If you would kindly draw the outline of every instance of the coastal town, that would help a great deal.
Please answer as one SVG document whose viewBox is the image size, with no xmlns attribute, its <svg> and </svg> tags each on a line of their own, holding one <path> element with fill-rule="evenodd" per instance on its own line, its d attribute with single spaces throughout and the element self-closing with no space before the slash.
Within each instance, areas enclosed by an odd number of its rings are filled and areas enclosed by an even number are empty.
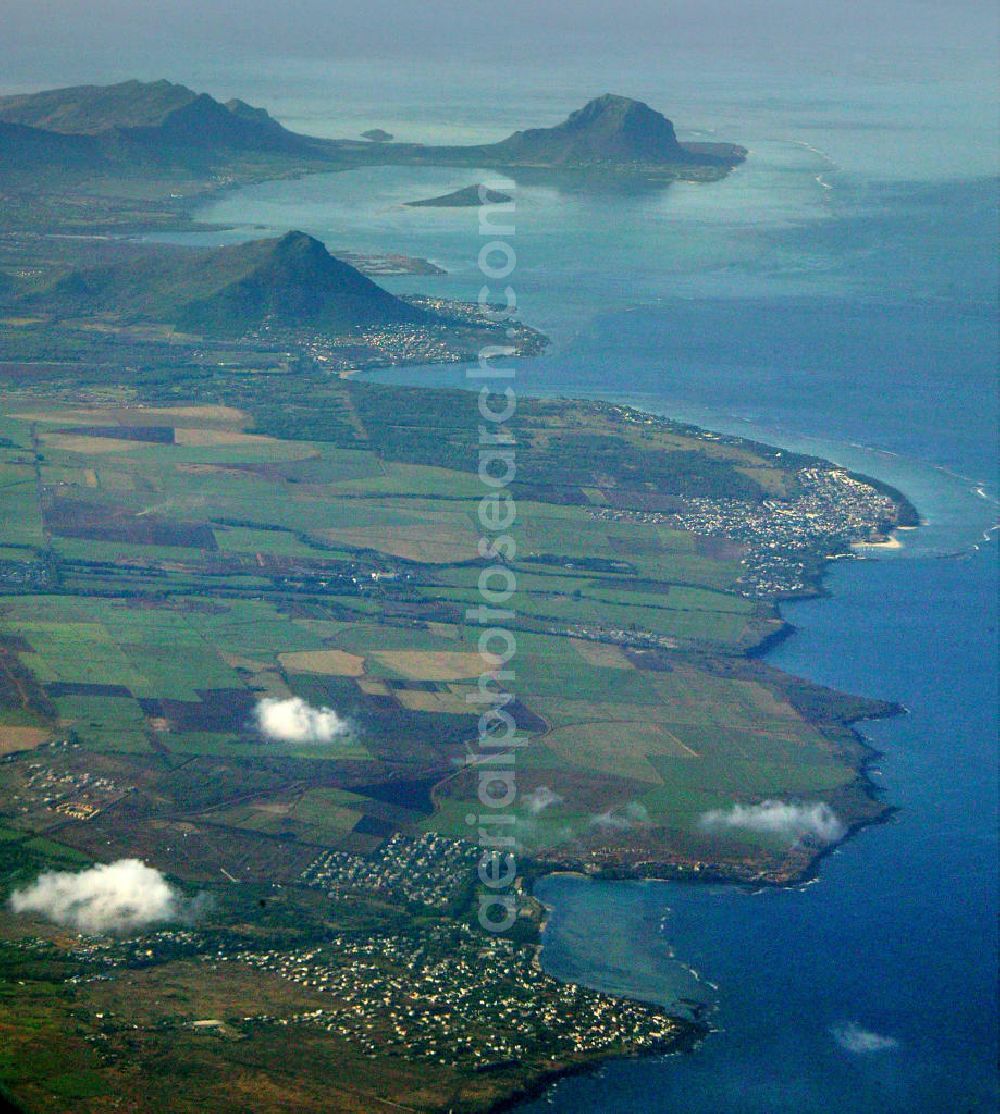
<svg viewBox="0 0 1000 1114">
<path fill-rule="evenodd" d="M 465 925 L 438 924 L 411 933 L 354 937 L 338 934 L 320 947 L 291 951 L 243 949 L 205 960 L 235 962 L 272 972 L 331 997 L 331 1006 L 282 1021 L 269 1017 L 245 1017 L 244 1024 L 318 1024 L 357 1043 L 366 1054 L 416 1056 L 454 1065 L 471 1060 L 480 1071 L 528 1058 L 667 1050 L 685 1032 L 686 1024 L 651 1005 L 606 995 L 547 976 L 537 964 L 537 949 L 476 931 Z"/>
<path fill-rule="evenodd" d="M 640 511 L 612 508 L 596 508 L 590 512 L 594 520 L 664 526 L 708 537 L 724 537 L 745 548 L 741 561 L 744 571 L 738 580 L 743 596 L 766 599 L 805 593 L 812 589 L 817 561 L 849 552 L 851 545 L 880 540 L 897 525 L 899 511 L 892 497 L 842 469 L 817 465 L 801 468 L 794 474 L 800 492 L 790 499 L 766 499 L 762 501 L 684 497 L 682 509 L 670 512 Z"/>
<path fill-rule="evenodd" d="M 323 851 L 303 872 L 301 879 L 304 883 L 326 891 L 338 892 L 360 890 L 383 895 L 391 900 L 402 900 L 444 911 L 468 892 L 481 851 L 475 844 L 432 833 L 411 837 L 397 833 L 367 858 L 338 851 Z"/>
<path fill-rule="evenodd" d="M 80 935 L 67 950 L 39 937 L 28 937 L 3 946 L 40 961 L 58 960 L 72 967 L 65 985 L 79 988 L 116 981 L 129 973 L 195 961 L 212 977 L 231 965 L 284 979 L 323 1004 L 311 1008 L 193 1017 L 181 1007 L 142 1023 L 102 1008 L 89 1019 L 94 1030 L 87 1039 L 114 1057 L 110 1041 L 116 1034 L 189 1028 L 206 1032 L 250 1034 L 260 1028 L 310 1026 L 351 1042 L 366 1056 L 401 1056 L 485 1072 L 541 1060 L 567 1062 L 577 1058 L 592 1062 L 610 1055 L 635 1055 L 670 1051 L 697 1037 L 701 1027 L 648 1003 L 602 993 L 553 978 L 540 968 L 537 947 L 487 933 L 448 919 L 439 919 L 398 932 L 333 932 L 303 947 L 261 946 L 233 933 L 172 928 L 128 938 Z"/>
<path fill-rule="evenodd" d="M 400 300 L 440 319 L 429 324 L 408 323 L 388 324 L 373 328 L 356 328 L 340 335 L 324 331 L 283 328 L 269 321 L 245 332 L 243 343 L 258 347 L 283 349 L 286 363 L 301 356 L 327 372 L 344 375 L 381 367 L 439 363 L 460 363 L 477 357 L 481 349 L 490 345 L 503 347 L 506 353 L 518 356 L 536 355 L 548 345 L 547 337 L 521 322 L 505 320 L 499 325 L 496 315 L 499 308 L 429 296 L 406 296 Z"/>
</svg>

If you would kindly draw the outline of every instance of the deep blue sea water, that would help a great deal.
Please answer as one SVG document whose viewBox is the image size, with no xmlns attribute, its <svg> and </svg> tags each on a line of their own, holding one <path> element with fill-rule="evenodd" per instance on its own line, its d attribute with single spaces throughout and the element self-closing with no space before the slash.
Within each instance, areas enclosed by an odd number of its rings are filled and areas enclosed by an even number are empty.
<svg viewBox="0 0 1000 1114">
<path fill-rule="evenodd" d="M 775 664 L 833 685 L 903 701 L 910 715 L 865 729 L 884 753 L 878 779 L 900 811 L 891 823 L 863 832 L 823 863 L 819 883 L 793 890 L 752 894 L 734 888 L 663 885 L 609 886 L 566 877 L 547 879 L 540 894 L 555 910 L 546 948 L 546 966 L 560 977 L 593 982 L 592 941 L 599 943 L 618 911 L 646 948 L 666 945 L 718 986 L 714 1034 L 696 1055 L 650 1063 L 613 1064 L 593 1079 L 563 1081 L 551 1102 L 529 1107 L 533 1111 L 755 1112 L 989 1111 L 996 1101 L 995 1060 L 996 594 L 993 556 L 838 565 L 830 581 L 831 597 L 785 608 L 800 632 L 770 657 Z M 599 968 L 602 985 L 656 998 L 667 984 L 648 963 L 624 986 L 616 964 Z"/>
<path fill-rule="evenodd" d="M 996 912 L 996 547 L 989 532 L 996 516 L 996 147 L 980 103 L 957 82 L 752 73 L 632 74 L 643 94 L 698 130 L 748 144 L 751 160 L 723 183 L 608 193 L 517 182 L 516 285 L 525 318 L 551 334 L 552 350 L 518 369 L 521 391 L 620 398 L 705 425 L 819 453 L 892 482 L 913 498 L 926 520 L 894 558 L 837 564 L 829 577 L 830 596 L 785 608 L 799 632 L 770 655 L 777 665 L 845 689 L 901 702 L 910 714 L 863 728 L 884 752 L 876 777 L 899 812 L 891 823 L 863 832 L 825 861 L 816 885 L 755 896 L 734 888 L 593 883 L 574 877 L 550 877 L 539 890 L 553 910 L 542 960 L 557 975 L 667 1003 L 692 995 L 714 1004 L 717 1032 L 691 1057 L 613 1064 L 596 1076 L 565 1081 L 529 1110 L 757 1114 L 976 1111 L 994 1109 Z M 223 195 L 201 214 L 233 229 L 189 238 L 214 242 L 300 226 L 337 248 L 408 251 L 441 262 L 449 276 L 392 280 L 392 286 L 474 298 L 479 237 L 474 210 L 407 209 L 400 203 L 469 184 L 488 172 L 383 168 L 261 185 Z M 544 88 L 526 78 L 463 96 L 460 76 L 396 71 L 378 89 L 342 71 L 265 71 L 261 80 L 298 125 L 337 135 L 383 124 L 406 138 L 494 138 L 516 124 L 540 124 L 602 89 L 573 67 L 562 67 Z M 378 374 L 397 382 L 462 383 L 458 368 L 425 368 Z"/>
</svg>

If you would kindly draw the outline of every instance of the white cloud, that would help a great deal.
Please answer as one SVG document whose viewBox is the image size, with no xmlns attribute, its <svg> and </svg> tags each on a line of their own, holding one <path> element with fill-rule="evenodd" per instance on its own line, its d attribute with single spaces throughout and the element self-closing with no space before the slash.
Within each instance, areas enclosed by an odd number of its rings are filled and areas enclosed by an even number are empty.
<svg viewBox="0 0 1000 1114">
<path fill-rule="evenodd" d="M 160 872 L 136 859 L 124 859 L 108 864 L 99 864 L 81 872 L 47 872 L 40 875 L 34 883 L 13 893 L 9 903 L 14 912 L 40 915 L 60 925 L 84 933 L 127 933 L 155 923 L 172 919 L 180 914 L 178 894 Z"/>
<path fill-rule="evenodd" d="M 630 829 L 636 824 L 647 823 L 649 819 L 648 809 L 640 802 L 635 801 L 627 803 L 621 810 L 610 809 L 603 813 L 591 817 L 590 824 L 594 826 L 624 830 Z"/>
<path fill-rule="evenodd" d="M 862 1055 L 893 1050 L 899 1046 L 899 1041 L 894 1037 L 863 1029 L 855 1021 L 831 1026 L 831 1032 L 837 1044 L 850 1053 Z"/>
<path fill-rule="evenodd" d="M 261 732 L 270 739 L 278 741 L 309 742 L 327 742 L 349 733 L 349 724 L 334 710 L 328 707 L 314 708 L 298 696 L 286 699 L 266 698 L 259 701 L 255 713 L 258 726 Z"/>
<path fill-rule="evenodd" d="M 808 836 L 825 843 L 833 842 L 843 837 L 847 829 L 825 801 L 803 804 L 769 800 L 753 805 L 736 804 L 729 810 L 713 810 L 703 814 L 700 821 L 703 827 L 711 829 L 740 829 L 785 837 L 794 843 Z"/>
<path fill-rule="evenodd" d="M 530 814 L 537 815 L 546 809 L 563 801 L 562 797 L 546 786 L 539 786 L 534 790 L 521 796 L 522 803 Z"/>
</svg>

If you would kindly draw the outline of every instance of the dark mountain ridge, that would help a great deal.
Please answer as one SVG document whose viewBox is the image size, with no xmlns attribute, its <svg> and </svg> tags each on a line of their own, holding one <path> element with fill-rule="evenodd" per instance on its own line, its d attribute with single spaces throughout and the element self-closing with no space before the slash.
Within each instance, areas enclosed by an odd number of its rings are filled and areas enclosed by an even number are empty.
<svg viewBox="0 0 1000 1114">
<path fill-rule="evenodd" d="M 519 131 L 492 147 L 495 153 L 514 162 L 541 162 L 557 165 L 617 162 L 649 164 L 684 163 L 691 157 L 678 142 L 672 122 L 645 104 L 622 96 L 606 94 L 592 100 L 555 127 Z"/>
<path fill-rule="evenodd" d="M 170 324 L 197 333 L 240 335 L 265 324 L 279 328 L 313 328 L 334 333 L 399 324 L 423 324 L 434 320 L 431 315 L 385 291 L 350 265 L 330 255 L 321 242 L 297 230 L 276 239 L 258 240 L 204 251 L 153 249 L 146 255 L 121 263 L 74 270 L 45 290 L 21 297 L 19 305 L 63 316 L 113 315 L 123 322 L 151 321 Z"/>
<path fill-rule="evenodd" d="M 34 171 L 56 173 L 71 170 L 99 170 L 109 165 L 107 156 L 93 136 L 57 133 L 30 126 L 0 120 L 0 173 Z"/>
<path fill-rule="evenodd" d="M 0 165 L 8 172 L 17 168 L 13 144 L 16 140 L 29 165 L 44 166 L 47 140 L 55 165 L 73 166 L 218 165 L 255 155 L 284 156 L 298 163 L 476 165 L 561 169 L 650 170 L 663 174 L 674 168 L 703 176 L 718 176 L 744 159 L 746 150 L 733 144 L 681 143 L 670 120 L 643 102 L 610 93 L 596 98 L 553 127 L 522 130 L 495 144 L 441 146 L 356 140 L 324 140 L 295 133 L 283 127 L 264 110 L 235 98 L 223 104 L 207 94 L 164 80 L 148 83 L 132 80 L 106 86 L 86 85 L 35 93 L 0 96 L 0 125 L 38 129 L 39 137 L 0 132 Z M 73 163 L 67 137 L 73 137 L 76 145 Z"/>
<path fill-rule="evenodd" d="M 734 144 L 684 143 L 678 141 L 672 121 L 642 102 L 618 95 L 605 94 L 592 100 L 555 126 L 518 131 L 499 143 L 457 147 L 422 147 L 411 144 L 407 149 L 414 161 L 473 163 L 501 167 L 631 169 L 705 168 L 723 171 L 743 161 L 747 150 Z M 380 154 L 384 156 L 400 145 L 387 145 Z"/>
<path fill-rule="evenodd" d="M 45 150 L 41 136 L 60 136 L 64 147 L 67 137 L 74 137 L 79 149 L 88 151 L 87 163 L 98 166 L 185 162 L 185 154 L 204 160 L 214 158 L 219 152 L 272 153 L 322 158 L 314 140 L 285 129 L 265 111 L 234 98 L 224 105 L 207 94 L 198 94 L 184 86 L 163 80 L 149 83 L 132 80 L 108 86 L 85 85 L 36 93 L 0 97 L 0 123 L 36 129 L 40 134 L 26 154 L 37 158 Z M 51 151 L 59 153 L 60 140 L 48 139 Z"/>
</svg>

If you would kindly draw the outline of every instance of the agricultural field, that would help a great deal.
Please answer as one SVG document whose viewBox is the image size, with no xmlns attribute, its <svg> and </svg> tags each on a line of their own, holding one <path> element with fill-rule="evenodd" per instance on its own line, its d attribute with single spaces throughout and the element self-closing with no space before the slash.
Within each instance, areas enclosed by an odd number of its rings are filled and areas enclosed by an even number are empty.
<svg viewBox="0 0 1000 1114">
<path fill-rule="evenodd" d="M 10 526 L 0 564 L 4 680 L 0 748 L 17 772 L 0 791 L 0 809 L 81 849 L 139 847 L 153 864 L 196 879 L 241 871 L 292 880 L 312 847 L 368 851 L 393 832 L 439 831 L 463 839 L 476 782 L 461 760 L 476 728 L 478 678 L 501 664 L 477 650 L 480 629 L 465 613 L 481 601 L 474 397 L 330 380 L 318 384 L 313 409 L 298 399 L 278 415 L 266 386 L 248 400 L 241 376 L 208 392 L 133 388 L 86 396 L 57 388 L 11 390 L 0 425 L 0 500 Z M 707 837 L 698 820 L 709 810 L 772 797 L 837 799 L 856 816 L 878 813 L 858 787 L 858 745 L 848 727 L 801 712 L 764 669 L 751 681 L 729 675 L 719 663 L 734 662 L 781 627 L 772 605 L 739 592 L 741 548 L 664 525 L 656 515 L 688 490 L 750 500 L 789 496 L 797 483 L 794 470 L 768 450 L 596 405 L 526 401 L 512 425 L 519 449 L 510 625 L 518 638 L 512 692 L 519 747 L 518 839 L 537 861 L 687 864 L 710 858 L 716 869 L 783 871 L 788 848 L 758 832 Z M 259 708 L 297 700 L 330 715 L 338 728 L 319 738 L 266 736 Z M 70 786 L 57 800 L 31 800 L 29 758 Z M 99 792 L 80 780 L 97 759 L 114 790 Z M 594 507 L 627 509 L 630 518 L 594 518 Z"/>
<path fill-rule="evenodd" d="M 193 341 L 166 326 L 8 320 L 0 380 L 0 1086 L 31 1111 L 170 1109 L 364 1111 L 389 1108 L 482 1112 L 550 1076 L 622 1055 L 675 1051 L 700 1038 L 701 1024 L 550 979 L 535 962 L 543 909 L 530 890 L 539 873 L 566 868 L 609 877 L 712 878 L 776 884 L 805 877 L 829 843 L 770 827 L 706 822 L 779 802 L 836 813 L 837 834 L 887 812 L 863 773 L 869 755 L 850 725 L 887 707 L 830 692 L 767 667 L 753 651 L 784 632 L 775 603 L 782 590 L 811 591 L 852 514 L 862 534 L 882 518 L 879 492 L 839 507 L 852 481 L 816 461 L 606 404 L 521 399 L 504 432 L 518 459 L 508 491 L 517 508 L 501 561 L 483 556 L 478 398 L 470 392 L 405 389 L 341 376 L 285 342 Z M 90 934 L 89 926 L 12 910 L 5 899 L 49 871 L 74 872 L 130 860 L 162 873 L 173 894 L 169 918 L 144 934 Z M 481 931 L 479 735 L 485 690 L 501 686 L 512 735 L 499 756 L 516 768 L 516 794 L 507 813 L 517 853 L 517 918 L 501 935 Z M 514 582 L 501 606 L 515 653 L 482 643 L 485 570 L 490 589 Z M 81 249 L 50 240 L 46 274 Z"/>
</svg>

